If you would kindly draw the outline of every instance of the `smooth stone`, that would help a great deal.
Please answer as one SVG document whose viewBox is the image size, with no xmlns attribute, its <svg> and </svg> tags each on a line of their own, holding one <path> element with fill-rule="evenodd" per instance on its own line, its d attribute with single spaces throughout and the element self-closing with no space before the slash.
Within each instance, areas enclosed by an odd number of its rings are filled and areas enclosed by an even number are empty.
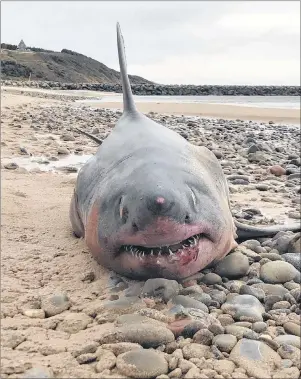
<svg viewBox="0 0 301 379">
<path fill-rule="evenodd" d="M 289 242 L 287 252 L 290 253 L 296 253 L 301 254 L 301 233 L 296 233 Z"/>
<path fill-rule="evenodd" d="M 275 366 L 279 367 L 281 363 L 281 359 L 280 355 L 267 345 L 261 341 L 257 341 L 246 339 L 241 339 L 234 347 L 230 354 L 229 359 L 233 361 L 236 365 L 245 369 L 248 375 L 253 376 L 257 378 L 271 378 L 271 375 L 274 370 Z"/>
<path fill-rule="evenodd" d="M 242 295 L 244 294 L 251 295 L 257 298 L 258 300 L 263 301 L 265 297 L 265 294 L 263 290 L 259 288 L 255 288 L 251 286 L 247 285 L 242 285 L 240 288 L 240 292 L 238 292 Z"/>
<path fill-rule="evenodd" d="M 210 350 L 209 346 L 202 345 L 195 343 L 188 343 L 190 344 L 186 344 L 182 349 L 183 354 L 184 358 L 188 360 L 192 358 L 200 358 L 202 357 L 207 358 L 209 354 Z"/>
<path fill-rule="evenodd" d="M 23 311 L 23 315 L 24 315 L 30 318 L 35 318 L 44 319 L 45 317 L 45 311 L 42 309 L 27 309 Z"/>
<path fill-rule="evenodd" d="M 34 367 L 27 371 L 22 375 L 22 378 L 27 379 L 42 379 L 53 378 L 54 376 L 54 374 L 51 368 L 45 367 L 39 366 L 41 367 Z"/>
<path fill-rule="evenodd" d="M 212 285 L 222 283 L 222 278 L 218 275 L 214 273 L 209 273 L 203 276 L 205 277 L 202 278 L 202 282 L 208 285 Z"/>
<path fill-rule="evenodd" d="M 278 342 L 280 344 L 284 344 L 291 345 L 300 349 L 301 347 L 300 337 L 299 336 L 286 334 L 284 335 L 280 335 L 274 338 L 274 341 Z"/>
<path fill-rule="evenodd" d="M 235 252 L 227 256 L 217 263 L 214 270 L 216 274 L 220 275 L 221 277 L 225 277 L 231 279 L 239 278 L 244 276 L 248 272 L 249 266 L 249 262 L 247 257 L 241 253 L 239 252 L 235 253 Z"/>
<path fill-rule="evenodd" d="M 217 346 L 220 351 L 230 353 L 233 348 L 236 344 L 237 342 L 237 338 L 234 336 L 230 334 L 222 334 L 215 336 L 212 341 L 212 344 L 216 346 Z"/>
<path fill-rule="evenodd" d="M 262 315 L 265 311 L 264 307 L 257 298 L 251 295 L 237 295 L 234 297 L 229 299 L 222 305 L 221 309 L 226 313 L 232 315 L 235 320 L 244 321 L 256 322 L 257 321 L 263 321 Z"/>
<path fill-rule="evenodd" d="M 153 378 L 160 375 L 168 373 L 168 363 L 162 355 L 155 351 L 143 349 L 140 349 L 127 352 L 122 354 L 117 357 L 116 365 L 118 370 L 123 374 L 129 377 L 136 378 Z"/>
<path fill-rule="evenodd" d="M 108 331 L 108 333 L 104 333 L 99 339 L 100 344 L 107 343 L 128 342 L 137 343 L 144 347 L 144 348 L 157 347 L 163 344 L 166 344 L 175 340 L 174 335 L 171 330 L 166 327 L 161 326 L 150 323 L 140 323 L 136 324 L 134 323 L 115 328 L 115 331 Z"/>
<path fill-rule="evenodd" d="M 274 284 L 287 282 L 291 280 L 297 280 L 298 277 L 300 277 L 300 274 L 293 265 L 283 261 L 272 261 L 268 262 L 261 266 L 260 277 L 264 282 Z"/>
<path fill-rule="evenodd" d="M 199 309 L 203 311 L 208 313 L 209 311 L 206 305 L 197 300 L 194 299 L 188 296 L 181 295 L 177 295 L 172 299 L 172 303 L 176 305 L 181 305 L 186 308 L 192 308 Z"/>
<path fill-rule="evenodd" d="M 301 335 L 301 326 L 293 322 L 290 322 L 290 321 L 283 324 L 284 329 L 288 334 L 292 334 L 300 337 Z"/>
<path fill-rule="evenodd" d="M 252 327 L 255 332 L 259 333 L 264 332 L 267 328 L 267 324 L 264 322 L 259 322 L 261 321 L 253 323 Z"/>
<path fill-rule="evenodd" d="M 55 295 L 42 297 L 41 302 L 41 307 L 45 312 L 46 317 L 50 317 L 61 313 L 66 310 L 70 308 L 70 302 L 68 297 L 67 294 L 63 293 L 56 293 Z"/>
<path fill-rule="evenodd" d="M 284 260 L 294 266 L 297 270 L 301 271 L 301 254 L 299 253 L 285 253 L 287 254 L 283 254 L 282 257 Z"/>
<path fill-rule="evenodd" d="M 174 280 L 170 280 L 162 278 L 158 278 L 154 279 L 148 279 L 145 283 L 142 289 L 141 294 L 145 297 L 157 297 L 161 298 L 166 302 L 167 302 L 172 298 L 179 293 L 180 287 L 179 283 L 178 282 Z"/>
<path fill-rule="evenodd" d="M 257 284 L 253 284 L 252 287 L 261 289 L 264 291 L 266 296 L 272 295 L 279 296 L 281 301 L 283 298 L 285 294 L 289 293 L 289 291 L 281 285 L 277 284 L 273 285 L 274 284 L 262 283 L 255 283 Z"/>
</svg>

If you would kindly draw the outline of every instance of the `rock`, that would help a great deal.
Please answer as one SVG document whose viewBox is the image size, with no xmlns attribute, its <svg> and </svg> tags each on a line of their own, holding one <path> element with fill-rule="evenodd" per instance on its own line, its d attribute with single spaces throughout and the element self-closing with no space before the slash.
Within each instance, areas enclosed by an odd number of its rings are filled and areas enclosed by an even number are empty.
<svg viewBox="0 0 301 379">
<path fill-rule="evenodd" d="M 215 336 L 212 341 L 213 345 L 217 346 L 220 351 L 230 353 L 233 348 L 236 344 L 237 342 L 237 338 L 234 336 L 230 334 L 221 334 L 216 336 Z"/>
<path fill-rule="evenodd" d="M 126 352 L 131 351 L 137 349 L 142 349 L 142 346 L 136 343 L 125 342 L 121 342 L 119 343 L 108 344 L 104 344 L 100 347 L 103 349 L 109 350 L 111 351 L 117 356 Z"/>
<path fill-rule="evenodd" d="M 222 283 L 222 278 L 218 275 L 214 273 L 209 273 L 203 276 L 205 277 L 202 278 L 202 282 L 208 285 L 212 285 Z"/>
<path fill-rule="evenodd" d="M 298 348 L 301 349 L 301 345 L 300 338 L 299 336 L 284 334 L 286 335 L 280 335 L 274 338 L 274 341 L 278 342 L 281 346 L 281 344 L 285 344 L 293 346 Z"/>
<path fill-rule="evenodd" d="M 41 302 L 41 308 L 45 311 L 46 317 L 50 317 L 61 313 L 66 310 L 70 308 L 70 302 L 68 296 L 64 293 L 56 293 L 56 294 L 48 296 L 42 297 Z"/>
<path fill-rule="evenodd" d="M 267 328 L 267 324 L 264 322 L 259 322 L 261 321 L 253 323 L 252 327 L 255 332 L 260 333 L 264 332 Z"/>
<path fill-rule="evenodd" d="M 255 153 L 249 153 L 248 156 L 248 161 L 252 163 L 253 162 L 257 162 L 264 161 L 268 160 L 267 159 L 266 153 L 265 155 L 264 153 L 260 151 L 256 151 Z"/>
<path fill-rule="evenodd" d="M 236 367 L 234 363 L 232 361 L 224 359 L 220 359 L 222 360 L 215 360 L 213 363 L 213 367 L 215 371 L 221 374 L 232 374 Z"/>
<path fill-rule="evenodd" d="M 301 233 L 298 233 L 294 235 L 294 237 L 290 239 L 288 246 L 287 252 L 290 253 L 296 253 L 301 254 Z"/>
<path fill-rule="evenodd" d="M 263 342 L 245 339 L 241 339 L 235 346 L 231 352 L 229 358 L 237 365 L 245 369 L 248 375 L 253 376 L 257 378 L 270 378 L 273 371 L 275 367 L 279 367 L 281 363 L 281 357 L 276 352 Z"/>
<path fill-rule="evenodd" d="M 274 165 L 269 168 L 270 173 L 276 176 L 282 176 L 286 174 L 286 170 L 282 167 L 278 165 Z"/>
<path fill-rule="evenodd" d="M 290 345 L 282 344 L 278 350 L 279 355 L 284 359 L 289 359 L 292 361 L 294 366 L 298 367 L 299 370 L 301 366 L 301 362 L 300 349 L 294 346 Z"/>
<path fill-rule="evenodd" d="M 284 368 L 280 370 L 277 370 L 277 372 L 273 374 L 272 378 L 275 379 L 299 379 L 300 377 L 300 372 L 297 367 L 292 367 L 288 368 Z"/>
<path fill-rule="evenodd" d="M 255 186 L 256 189 L 260 191 L 268 191 L 270 187 L 266 184 L 259 184 Z"/>
<path fill-rule="evenodd" d="M 61 138 L 63 141 L 75 141 L 75 137 L 72 135 L 68 133 L 66 133 L 62 135 Z"/>
<path fill-rule="evenodd" d="M 263 301 L 265 297 L 265 294 L 263 290 L 259 288 L 257 288 L 247 285 L 242 285 L 239 292 L 241 295 L 245 294 L 254 296 L 255 297 L 260 301 Z"/>
<path fill-rule="evenodd" d="M 39 379 L 54 378 L 54 374 L 51 368 L 40 366 L 36 366 L 38 367 L 33 367 L 29 370 L 25 372 L 22 376 L 22 378 L 27 379 Z"/>
<path fill-rule="evenodd" d="M 172 322 L 168 324 L 168 328 L 174 333 L 175 337 L 182 336 L 185 338 L 190 338 L 202 328 L 204 327 L 204 323 L 200 321 L 188 318 L 185 319 L 179 320 L 177 320 Z"/>
<path fill-rule="evenodd" d="M 26 309 L 22 311 L 23 315 L 29 317 L 29 318 L 33 318 L 44 319 L 45 317 L 45 311 L 42 309 Z"/>
<path fill-rule="evenodd" d="M 249 262 L 247 257 L 241 253 L 237 252 L 239 253 L 233 253 L 227 256 L 220 261 L 219 261 L 215 267 L 215 272 L 222 277 L 227 277 L 225 278 L 233 279 L 245 276 L 249 268 Z"/>
<path fill-rule="evenodd" d="M 70 154 L 70 152 L 67 148 L 61 147 L 60 146 L 57 150 L 57 153 L 60 155 L 66 155 Z"/>
<path fill-rule="evenodd" d="M 179 285 L 177 281 L 173 280 L 169 280 L 161 278 L 157 278 L 155 279 L 148 279 L 145 283 L 143 287 L 141 292 L 143 296 L 148 297 L 157 297 L 161 298 L 166 302 L 167 302 L 172 298 L 179 293 L 180 286 Z"/>
<path fill-rule="evenodd" d="M 235 320 L 244 321 L 256 322 L 257 321 L 263 321 L 262 316 L 265 310 L 260 301 L 256 297 L 249 295 L 237 295 L 236 297 L 230 298 L 222 305 L 221 309 L 226 313 L 230 314 Z"/>
<path fill-rule="evenodd" d="M 210 346 L 213 338 L 214 336 L 214 334 L 210 332 L 211 331 L 206 329 L 202 329 L 195 333 L 195 334 L 193 337 L 193 341 L 202 345 Z"/>
<path fill-rule="evenodd" d="M 181 305 L 185 308 L 193 308 L 201 310 L 208 313 L 209 312 L 207 306 L 199 301 L 192 298 L 188 296 L 181 295 L 177 295 L 172 299 L 172 303 Z"/>
<path fill-rule="evenodd" d="M 76 358 L 77 361 L 80 365 L 85 364 L 87 364 L 95 361 L 97 357 L 96 356 L 95 354 L 91 353 L 88 353 L 80 355 Z"/>
<path fill-rule="evenodd" d="M 289 291 L 281 285 L 276 284 L 276 285 L 264 283 L 256 283 L 258 284 L 253 284 L 252 287 L 262 289 L 267 297 L 268 296 L 272 295 L 275 296 L 279 296 L 279 300 L 282 300 L 284 297 Z"/>
<path fill-rule="evenodd" d="M 117 358 L 116 366 L 121 373 L 129 377 L 136 378 L 153 378 L 159 375 L 166 374 L 168 371 L 168 364 L 162 355 L 154 351 L 142 349 L 140 350 L 135 350 L 121 354 Z"/>
<path fill-rule="evenodd" d="M 14 170 L 18 168 L 19 167 L 18 164 L 17 164 L 13 162 L 9 162 L 11 163 L 4 164 L 4 168 L 11 170 Z"/>
<path fill-rule="evenodd" d="M 73 334 L 85 329 L 89 324 L 93 322 L 92 318 L 83 313 L 70 313 L 66 315 L 63 321 L 59 323 L 56 329 L 57 330 L 63 331 L 67 333 Z"/>
<path fill-rule="evenodd" d="M 260 278 L 265 282 L 274 284 L 287 282 L 291 280 L 295 280 L 301 275 L 294 266 L 286 262 L 280 261 L 271 261 L 273 262 L 268 262 L 261 266 L 260 274 Z"/>
<path fill-rule="evenodd" d="M 114 354 L 110 351 L 102 348 L 103 347 L 99 347 L 96 352 L 95 354 L 97 358 L 98 361 L 95 367 L 96 372 L 100 373 L 107 369 L 110 369 L 114 367 L 116 363 L 116 358 Z"/>
<path fill-rule="evenodd" d="M 197 358 L 204 357 L 206 358 L 209 354 L 209 350 L 210 352 L 209 346 L 202 345 L 194 343 L 192 343 L 185 345 L 182 349 L 184 357 L 184 358 L 188 360 L 192 358 Z"/>
<path fill-rule="evenodd" d="M 137 343 L 146 348 L 155 347 L 174 341 L 174 334 L 170 330 L 165 327 L 152 324 L 148 323 L 140 323 L 136 324 L 132 323 L 134 324 L 125 325 L 121 327 L 108 331 L 108 333 L 104 333 L 99 339 L 100 344 L 104 343 L 108 344 L 120 342 L 126 342 Z"/>
<path fill-rule="evenodd" d="M 301 330 L 300 325 L 296 324 L 297 323 L 291 322 L 290 321 L 283 324 L 284 329 L 288 334 L 292 334 L 300 337 L 301 335 Z"/>
<path fill-rule="evenodd" d="M 283 254 L 282 257 L 284 260 L 293 266 L 298 270 L 301 271 L 301 254 L 299 253 L 285 253 L 287 254 Z"/>
</svg>

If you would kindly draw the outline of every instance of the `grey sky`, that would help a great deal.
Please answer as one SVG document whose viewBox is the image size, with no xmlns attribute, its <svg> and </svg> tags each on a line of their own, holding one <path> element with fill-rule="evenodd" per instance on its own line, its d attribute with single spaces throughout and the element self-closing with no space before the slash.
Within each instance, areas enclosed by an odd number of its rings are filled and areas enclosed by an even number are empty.
<svg viewBox="0 0 301 379">
<path fill-rule="evenodd" d="M 115 23 L 120 22 L 125 41 L 129 72 L 160 83 L 173 84 L 253 84 L 300 85 L 300 1 L 284 1 L 165 1 L 65 1 L 1 1 L 1 42 L 17 44 L 22 37 L 27 45 L 59 51 L 63 48 L 71 49 L 96 59 L 112 68 L 118 69 Z"/>
</svg>

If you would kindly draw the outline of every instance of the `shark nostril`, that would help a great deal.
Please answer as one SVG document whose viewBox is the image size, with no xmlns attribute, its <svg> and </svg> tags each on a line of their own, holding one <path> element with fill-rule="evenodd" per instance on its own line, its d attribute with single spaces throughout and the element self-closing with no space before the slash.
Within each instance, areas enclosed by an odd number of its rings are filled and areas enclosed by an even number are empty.
<svg viewBox="0 0 301 379">
<path fill-rule="evenodd" d="M 136 232 L 138 231 L 138 227 L 136 223 L 134 221 L 132 224 L 133 231 Z"/>
<path fill-rule="evenodd" d="M 191 218 L 189 214 L 187 214 L 185 218 L 185 223 L 189 223 L 191 220 Z"/>
</svg>

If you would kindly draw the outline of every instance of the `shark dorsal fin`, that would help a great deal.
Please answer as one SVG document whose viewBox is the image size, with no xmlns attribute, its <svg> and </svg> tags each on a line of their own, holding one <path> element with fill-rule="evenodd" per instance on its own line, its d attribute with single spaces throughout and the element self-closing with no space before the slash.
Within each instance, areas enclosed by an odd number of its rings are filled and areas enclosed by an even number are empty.
<svg viewBox="0 0 301 379">
<path fill-rule="evenodd" d="M 117 23 L 117 38 L 118 54 L 120 70 L 121 81 L 123 93 L 123 112 L 125 113 L 129 112 L 133 113 L 137 111 L 134 101 L 130 84 L 127 72 L 127 64 L 126 60 L 124 42 L 119 23 Z"/>
</svg>

